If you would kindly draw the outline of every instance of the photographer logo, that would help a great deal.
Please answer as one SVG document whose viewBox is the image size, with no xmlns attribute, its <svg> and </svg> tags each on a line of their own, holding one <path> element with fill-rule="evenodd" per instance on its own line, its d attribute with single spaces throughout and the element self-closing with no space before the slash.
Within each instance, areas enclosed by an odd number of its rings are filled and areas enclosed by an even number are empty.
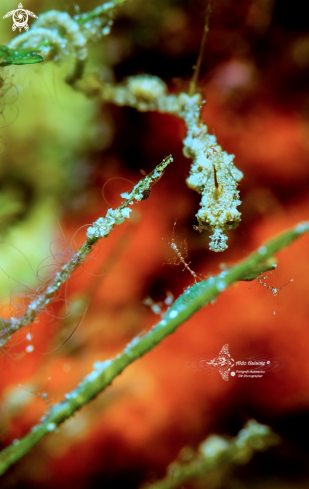
<svg viewBox="0 0 309 489">
<path fill-rule="evenodd" d="M 236 377 L 242 379 L 246 378 L 255 379 L 261 379 L 267 372 L 281 369 L 284 363 L 278 359 L 262 355 L 247 358 L 244 360 L 239 360 L 235 361 L 231 356 L 229 352 L 229 345 L 225 344 L 221 349 L 219 353 L 216 357 L 200 358 L 191 361 L 186 365 L 190 368 L 196 370 L 201 370 L 207 373 L 218 372 L 224 381 L 229 381 L 230 377 L 234 378 Z"/>
<path fill-rule="evenodd" d="M 20 33 L 23 28 L 27 31 L 29 30 L 28 21 L 28 16 L 30 16 L 34 18 L 38 18 L 33 12 L 24 9 L 22 4 L 20 2 L 17 9 L 9 12 L 3 16 L 3 19 L 11 16 L 13 17 L 13 21 L 12 30 L 14 31 L 18 28 Z"/>
</svg>

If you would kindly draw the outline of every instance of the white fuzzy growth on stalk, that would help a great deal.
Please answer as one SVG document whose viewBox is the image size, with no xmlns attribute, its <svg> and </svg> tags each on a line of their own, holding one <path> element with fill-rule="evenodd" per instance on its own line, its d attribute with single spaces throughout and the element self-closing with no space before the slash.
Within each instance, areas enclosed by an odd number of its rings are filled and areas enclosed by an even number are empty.
<svg viewBox="0 0 309 489">
<path fill-rule="evenodd" d="M 17 330 L 33 322 L 37 316 L 51 301 L 54 295 L 69 278 L 74 270 L 81 265 L 92 250 L 92 247 L 99 238 L 107 237 L 115 225 L 123 223 L 125 219 L 130 217 L 131 208 L 129 206 L 135 201 L 142 200 L 145 191 L 149 191 L 154 184 L 161 178 L 166 168 L 174 159 L 169 155 L 148 175 L 137 184 L 136 184 L 126 200 L 116 209 L 109 209 L 105 217 L 97 219 L 87 231 L 87 239 L 74 255 L 62 266 L 60 271 L 56 273 L 52 283 L 41 293 L 39 288 L 34 300 L 29 304 L 24 315 L 17 317 L 13 317 L 9 320 L 4 319 L 0 319 L 0 346 L 3 346 L 14 333 Z"/>
<path fill-rule="evenodd" d="M 65 12 L 61 12 L 53 10 L 41 15 L 33 24 L 31 29 L 27 32 L 19 36 L 12 41 L 9 46 L 11 49 L 18 48 L 39 48 L 42 55 L 51 59 L 56 59 L 61 54 L 68 54 L 67 48 L 70 47 L 78 60 L 83 61 L 87 60 L 87 41 L 81 30 L 80 26 Z M 40 45 L 46 41 L 46 47 Z"/>
<path fill-rule="evenodd" d="M 123 83 L 119 85 L 103 84 L 100 89 L 103 100 L 114 102 L 118 105 L 125 105 L 133 107 L 140 111 L 154 111 L 173 114 L 184 119 L 187 127 L 187 136 L 183 142 L 184 146 L 183 151 L 185 156 L 193 159 L 190 174 L 187 180 L 187 185 L 202 195 L 199 211 L 196 215 L 198 222 L 197 230 L 201 231 L 206 229 L 212 232 L 209 248 L 214 251 L 224 251 L 227 247 L 227 240 L 226 231 L 237 227 L 241 215 L 237 208 L 241 203 L 237 186 L 243 175 L 233 164 L 234 155 L 227 154 L 217 143 L 215 136 L 208 134 L 207 127 L 200 120 L 202 101 L 200 94 L 190 96 L 185 93 L 174 95 L 168 94 L 166 84 L 156 76 L 140 75 L 135 77 L 130 77 Z"/>
<path fill-rule="evenodd" d="M 104 100 L 111 101 L 120 106 L 131 106 L 142 112 L 145 111 L 154 111 L 158 110 L 158 104 L 160 100 L 165 101 L 167 96 L 167 86 L 161 79 L 155 76 L 145 75 L 139 75 L 137 76 L 127 78 L 124 83 L 118 85 L 104 84 L 102 92 L 102 97 Z M 166 112 L 166 110 L 162 110 L 162 112 Z"/>
<path fill-rule="evenodd" d="M 138 76 L 130 77 L 127 79 L 127 83 L 129 91 L 136 99 L 156 100 L 159 97 L 166 94 L 167 88 L 165 83 L 159 78 L 155 76 L 140 75 Z"/>
<path fill-rule="evenodd" d="M 8 46 L 12 49 L 17 49 L 21 48 L 25 49 L 36 48 L 39 46 L 42 41 L 47 41 L 48 45 L 44 46 L 40 46 L 40 54 L 46 58 L 54 59 L 61 52 L 64 54 L 68 54 L 66 50 L 67 44 L 67 40 L 63 38 L 58 34 L 56 30 L 47 29 L 42 27 L 40 28 L 33 28 L 26 32 L 21 34 L 10 42 Z"/>
<path fill-rule="evenodd" d="M 215 435 L 211 435 L 203 442 L 199 446 L 199 451 L 205 458 L 210 459 L 215 459 L 221 455 L 222 453 L 227 452 L 230 448 L 230 443 L 222 437 Z"/>
<path fill-rule="evenodd" d="M 111 30 L 113 24 L 113 20 L 109 18 L 103 17 L 105 18 L 98 17 L 90 19 L 84 24 L 79 27 L 83 35 L 87 41 L 91 40 L 92 41 L 96 41 L 109 34 Z"/>
<path fill-rule="evenodd" d="M 41 55 L 48 59 L 53 59 L 58 60 L 61 55 L 67 55 L 71 50 L 78 61 L 86 62 L 88 54 L 87 47 L 87 41 L 92 40 L 96 40 L 109 33 L 113 22 L 109 12 L 102 17 L 97 17 L 90 19 L 84 24 L 80 25 L 76 20 L 72 19 L 68 13 L 55 10 L 51 11 L 41 14 L 38 19 L 34 22 L 30 30 L 20 35 L 11 41 L 9 45 L 10 49 L 17 49 L 38 48 Z"/>
<path fill-rule="evenodd" d="M 87 49 L 86 44 L 87 42 L 84 36 L 81 32 L 80 28 L 76 21 L 71 18 L 68 13 L 64 12 L 60 12 L 55 10 L 51 10 L 51 11 L 41 14 L 37 21 L 33 25 L 33 30 L 40 27 L 52 30 L 53 31 L 59 31 L 59 29 L 65 33 L 63 34 L 67 37 L 70 44 L 75 53 L 77 59 L 81 60 L 85 60 L 87 57 Z"/>
<path fill-rule="evenodd" d="M 227 247 L 226 243 L 227 239 L 225 232 L 237 226 L 241 215 L 237 208 L 241 203 L 237 186 L 243 175 L 233 164 L 234 155 L 229 155 L 217 144 L 215 136 L 207 134 L 207 127 L 200 122 L 200 99 L 198 94 L 192 97 L 187 96 L 188 100 L 183 115 L 188 131 L 187 136 L 184 141 L 184 155 L 193 159 L 189 177 L 187 179 L 188 186 L 202 195 L 199 211 L 196 215 L 198 222 L 198 231 L 205 229 L 212 231 L 210 249 L 214 251 L 224 251 Z"/>
<path fill-rule="evenodd" d="M 107 213 L 105 218 L 100 218 L 94 222 L 92 226 L 88 228 L 86 234 L 88 238 L 100 238 L 108 236 L 112 230 L 116 223 L 118 225 L 123 223 L 125 219 L 130 217 L 130 212 L 133 210 L 128 207 L 121 210 L 119 209 L 112 210 L 114 209 L 108 209 Z"/>
<path fill-rule="evenodd" d="M 168 164 L 173 161 L 171 155 L 163 160 L 162 164 L 157 167 L 156 169 L 135 185 L 131 193 L 124 193 L 120 195 L 127 200 L 117 209 L 108 209 L 105 218 L 100 218 L 92 224 L 92 226 L 88 228 L 86 234 L 88 239 L 107 237 L 112 230 L 115 224 L 120 224 L 124 222 L 125 218 L 129 218 L 132 210 L 128 205 L 133 205 L 133 201 L 139 201 L 143 200 L 145 192 L 151 190 L 151 187 L 160 179 L 164 172 L 167 165 Z"/>
</svg>

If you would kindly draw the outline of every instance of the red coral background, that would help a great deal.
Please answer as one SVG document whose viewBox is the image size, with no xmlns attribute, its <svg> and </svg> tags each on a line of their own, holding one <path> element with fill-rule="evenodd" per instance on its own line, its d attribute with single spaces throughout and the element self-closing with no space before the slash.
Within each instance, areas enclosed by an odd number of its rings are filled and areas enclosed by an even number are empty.
<svg viewBox="0 0 309 489">
<path fill-rule="evenodd" d="M 83 190 L 88 197 L 72 207 L 69 197 L 63 198 L 61 224 L 65 236 L 72 236 L 78 228 L 104 214 L 108 206 L 101 197 L 102 186 L 110 178 L 121 176 L 135 182 L 140 178 L 139 169 L 149 171 L 171 152 L 175 160 L 153 189 L 149 199 L 135 206 L 131 220 L 120 226 L 100 245 L 81 271 L 77 271 L 70 281 L 67 293 L 69 300 L 81 299 L 84 305 L 75 320 L 51 321 L 46 313 L 30 328 L 35 351 L 25 356 L 25 333 L 20 333 L 21 341 L 14 339 L 14 347 L 3 353 L 1 361 L 2 424 L 1 441 L 3 446 L 27 433 L 49 406 L 58 401 L 90 371 L 94 361 L 110 358 L 120 352 L 132 337 L 156 323 L 159 319 L 142 302 L 149 295 L 155 303 L 164 301 L 169 291 L 176 297 L 194 280 L 182 267 L 167 263 L 173 256 L 170 246 L 176 217 L 175 240 L 179 246 L 186 238 L 191 269 L 203 276 L 213 274 L 245 257 L 269 238 L 308 218 L 309 149 L 308 136 L 309 28 L 304 1 L 221 1 L 213 2 L 210 27 L 199 86 L 207 101 L 202 117 L 225 151 L 235 154 L 235 164 L 245 175 L 240 184 L 242 220 L 238 228 L 229 233 L 228 251 L 218 254 L 208 251 L 208 235 L 193 230 L 200 197 L 185 185 L 191 162 L 182 155 L 182 140 L 185 136 L 184 123 L 175 117 L 154 113 L 138 113 L 132 109 L 105 105 L 102 109 L 116 127 L 114 141 L 107 150 L 90 152 L 84 164 L 88 171 Z M 195 447 L 211 433 L 235 435 L 250 417 L 270 425 L 284 437 L 282 446 L 254 458 L 247 467 L 235 469 L 219 484 L 223 488 L 242 487 L 308 487 L 309 371 L 307 367 L 309 334 L 309 267 L 308 254 L 309 236 L 305 236 L 277 254 L 278 266 L 263 282 L 280 290 L 277 294 L 255 282 L 242 282 L 226 290 L 215 303 L 201 310 L 151 352 L 126 369 L 107 390 L 61 427 L 60 432 L 49 435 L 3 477 L 2 488 L 29 487 L 73 487 L 136 488 L 141 482 L 162 477 L 167 466 L 185 445 Z M 117 81 L 134 74 L 149 73 L 163 77 L 172 92 L 187 91 L 202 35 L 205 10 L 204 1 L 151 2 L 146 8 L 120 8 L 108 42 L 122 46 L 122 57 L 113 67 Z M 228 344 L 231 355 L 236 360 L 258 355 L 280 360 L 281 369 L 270 371 L 261 379 L 232 378 L 226 383 L 217 373 L 209 374 L 188 368 L 195 358 L 215 357 L 224 344 Z M 110 181 L 104 188 L 105 198 L 116 206 L 119 193 L 128 190 L 131 184 L 119 179 Z M 53 315 L 64 316 L 63 302 L 54 305 Z M 58 351 L 47 353 L 63 343 L 81 319 L 79 327 Z M 78 231 L 76 241 L 83 242 L 85 228 Z M 63 243 L 59 247 L 69 253 L 67 244 Z M 65 322 L 69 327 L 59 336 Z M 102 44 L 92 47 L 94 54 Z"/>
</svg>

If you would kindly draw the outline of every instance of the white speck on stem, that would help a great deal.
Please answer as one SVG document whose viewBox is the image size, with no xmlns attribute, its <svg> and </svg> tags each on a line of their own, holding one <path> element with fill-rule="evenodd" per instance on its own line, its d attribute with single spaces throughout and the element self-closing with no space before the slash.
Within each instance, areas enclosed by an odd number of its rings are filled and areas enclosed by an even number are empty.
<svg viewBox="0 0 309 489">
<path fill-rule="evenodd" d="M 56 424 L 51 422 L 52 423 L 48 423 L 47 428 L 48 431 L 50 432 L 55 430 L 56 428 Z"/>
<path fill-rule="evenodd" d="M 295 229 L 296 232 L 301 234 L 308 230 L 309 224 L 308 222 L 303 222 L 305 223 L 301 223 L 296 226 Z"/>
<path fill-rule="evenodd" d="M 99 372 L 97 371 L 92 371 L 91 373 L 86 376 L 85 380 L 90 381 L 90 382 L 94 381 L 98 378 L 99 374 Z"/>
<path fill-rule="evenodd" d="M 262 255 L 266 254 L 267 250 L 268 249 L 264 246 L 263 246 L 259 248 L 258 251 L 259 254 Z"/>
<path fill-rule="evenodd" d="M 224 282 L 223 281 L 219 281 L 216 286 L 218 291 L 220 291 L 220 292 L 224 290 L 225 290 L 226 286 Z"/>
<path fill-rule="evenodd" d="M 178 316 L 178 312 L 174 310 L 170 312 L 169 316 L 170 318 L 174 318 Z"/>
</svg>

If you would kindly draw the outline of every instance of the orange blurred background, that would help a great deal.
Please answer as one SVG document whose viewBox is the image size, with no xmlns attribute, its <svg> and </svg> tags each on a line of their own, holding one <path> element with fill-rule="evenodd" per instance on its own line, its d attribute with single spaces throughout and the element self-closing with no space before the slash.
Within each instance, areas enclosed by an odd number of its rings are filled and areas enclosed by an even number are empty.
<svg viewBox="0 0 309 489">
<path fill-rule="evenodd" d="M 78 190 L 71 187 L 59 197 L 59 219 L 65 239 L 56 224 L 54 228 L 54 255 L 50 269 L 53 273 L 75 246 L 70 240 L 76 232 L 76 246 L 84 241 L 86 228 L 78 229 L 105 214 L 108 207 L 102 196 L 102 187 L 110 178 L 120 177 L 137 183 L 142 169 L 149 173 L 166 155 L 172 153 L 174 161 L 152 191 L 150 198 L 134 206 L 131 220 L 115 228 L 108 239 L 102 241 L 82 269 L 76 272 L 58 301 L 29 328 L 20 333 L 2 353 L 0 360 L 1 419 L 1 443 L 3 447 L 26 434 L 49 406 L 59 401 L 91 370 L 94 361 L 112 358 L 136 335 L 160 320 L 143 302 L 149 295 L 154 302 L 163 302 L 170 291 L 176 299 L 194 280 L 181 266 L 166 263 L 174 257 L 169 245 L 174 233 L 177 245 L 187 240 L 190 266 L 195 272 L 206 277 L 242 259 L 268 239 L 303 220 L 308 220 L 309 146 L 309 25 L 300 2 L 256 0 L 236 2 L 221 0 L 213 3 L 209 33 L 199 86 L 206 99 L 203 119 L 224 150 L 235 155 L 235 164 L 245 175 L 240 184 L 242 221 L 237 229 L 229 232 L 228 249 L 224 254 L 209 252 L 207 232 L 199 233 L 193 230 L 200 197 L 185 185 L 191 162 L 182 155 L 182 140 L 185 136 L 185 123 L 175 117 L 154 113 L 138 113 L 133 109 L 97 104 L 96 124 L 111 125 L 113 136 L 108 147 L 101 149 L 90 147 L 71 174 Z M 1 488 L 29 487 L 72 487 L 136 488 L 141 482 L 163 477 L 166 467 L 185 445 L 196 447 L 210 433 L 235 435 L 249 418 L 271 425 L 284 439 L 282 446 L 257 457 L 245 468 L 233 470 L 219 487 L 289 488 L 308 487 L 309 370 L 307 366 L 309 335 L 309 263 L 308 256 L 309 236 L 304 236 L 277 255 L 277 270 L 267 273 L 266 285 L 280 289 L 277 295 L 257 282 L 242 282 L 225 290 L 215 303 L 201 310 L 152 351 L 129 367 L 107 390 L 62 426 L 58 433 L 49 435 L 3 477 Z M 142 10 L 143 2 L 133 1 L 120 7 L 110 36 L 90 48 L 96 63 L 101 61 L 100 49 L 105 49 L 110 71 L 117 81 L 134 74 L 149 73 L 163 77 L 172 92 L 187 91 L 202 35 L 205 3 L 199 0 L 150 2 Z M 225 383 L 220 375 L 187 368 L 195 358 L 216 357 L 225 343 L 234 359 L 263 355 L 280 360 L 281 369 L 268 372 L 262 379 L 231 378 Z M 131 183 L 115 178 L 104 187 L 104 197 L 113 207 L 119 204 L 119 194 L 131 188 Z M 64 8 L 54 2 L 28 4 L 35 11 Z M 30 339 L 35 350 L 25 352 Z M 71 13 L 73 6 L 71 2 L 65 9 Z M 9 146 L 1 156 L 4 162 Z M 80 10 L 89 9 L 84 1 Z M 65 306 L 67 300 L 76 307 Z"/>
</svg>

